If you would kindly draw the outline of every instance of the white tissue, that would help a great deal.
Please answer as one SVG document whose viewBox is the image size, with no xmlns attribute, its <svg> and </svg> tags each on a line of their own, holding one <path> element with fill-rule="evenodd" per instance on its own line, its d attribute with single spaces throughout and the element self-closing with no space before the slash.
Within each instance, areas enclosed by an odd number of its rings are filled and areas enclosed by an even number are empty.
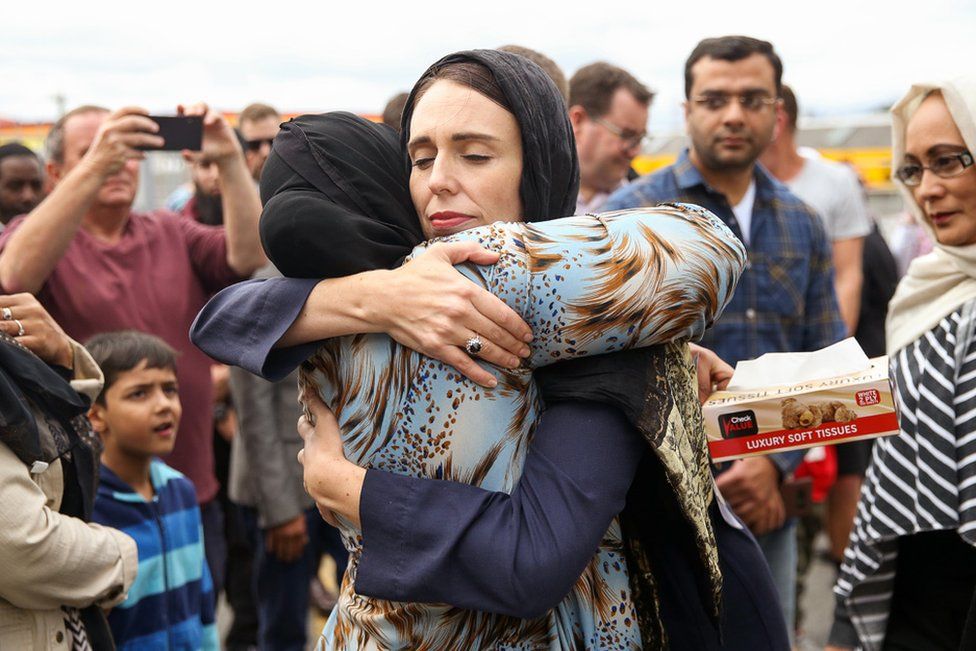
<svg viewBox="0 0 976 651">
<path fill-rule="evenodd" d="M 746 391 L 775 386 L 789 386 L 862 372 L 870 369 L 870 361 L 854 338 L 849 338 L 817 351 L 805 353 L 767 353 L 756 359 L 739 362 L 727 389 L 729 391 Z"/>
</svg>

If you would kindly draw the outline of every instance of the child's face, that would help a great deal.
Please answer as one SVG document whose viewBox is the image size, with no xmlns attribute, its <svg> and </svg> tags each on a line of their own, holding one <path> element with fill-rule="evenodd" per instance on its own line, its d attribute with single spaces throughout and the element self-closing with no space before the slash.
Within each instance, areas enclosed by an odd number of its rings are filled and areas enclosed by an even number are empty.
<svg viewBox="0 0 976 651">
<path fill-rule="evenodd" d="M 120 373 L 115 382 L 104 394 L 104 404 L 93 404 L 89 415 L 95 430 L 101 434 L 107 451 L 113 447 L 119 452 L 141 457 L 167 454 L 172 451 L 182 410 L 175 373 L 171 368 L 147 368 L 144 360 L 132 370 Z"/>
</svg>

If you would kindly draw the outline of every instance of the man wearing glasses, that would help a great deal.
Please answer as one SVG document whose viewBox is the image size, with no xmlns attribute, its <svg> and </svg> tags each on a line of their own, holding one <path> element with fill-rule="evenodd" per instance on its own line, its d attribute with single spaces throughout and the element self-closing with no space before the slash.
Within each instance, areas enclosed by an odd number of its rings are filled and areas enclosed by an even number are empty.
<svg viewBox="0 0 976 651">
<path fill-rule="evenodd" d="M 841 340 L 845 332 L 834 289 L 830 244 L 819 216 L 755 162 L 774 137 L 783 65 L 770 43 L 741 35 L 702 40 L 685 63 L 685 119 L 691 147 L 682 153 L 675 164 L 618 190 L 606 203 L 605 210 L 646 206 L 672 200 L 700 204 L 718 215 L 746 245 L 750 257 L 735 294 L 719 321 L 707 332 L 701 343 L 731 364 L 775 351 L 812 351 Z M 795 522 L 787 517 L 779 487 L 803 458 L 803 451 L 737 460 L 717 476 L 717 484 L 735 512 L 758 538 L 778 589 L 788 629 L 792 631 L 795 605 L 796 557 Z"/>
<path fill-rule="evenodd" d="M 243 109 L 239 115 L 238 122 L 238 129 L 243 142 L 247 165 L 255 182 L 259 181 L 265 163 L 270 153 L 273 140 L 278 133 L 281 117 L 277 110 L 268 104 L 258 103 L 252 103 Z"/>
<path fill-rule="evenodd" d="M 569 115 L 575 135 L 580 167 L 580 187 L 576 214 L 599 211 L 611 193 L 626 184 L 632 160 L 639 152 L 645 138 L 649 106 L 654 94 L 624 69 L 602 62 L 597 62 L 583 67 L 574 74 L 569 83 Z"/>
</svg>

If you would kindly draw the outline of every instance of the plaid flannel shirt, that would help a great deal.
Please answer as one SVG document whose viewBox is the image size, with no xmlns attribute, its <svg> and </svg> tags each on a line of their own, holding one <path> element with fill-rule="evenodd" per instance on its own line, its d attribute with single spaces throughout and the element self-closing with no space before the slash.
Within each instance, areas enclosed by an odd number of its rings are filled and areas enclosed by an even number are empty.
<svg viewBox="0 0 976 651">
<path fill-rule="evenodd" d="M 831 244 L 818 215 L 758 164 L 755 168 L 756 194 L 747 249 L 749 259 L 734 296 L 719 319 L 700 342 L 732 365 L 771 352 L 813 351 L 842 340 L 845 335 L 834 288 Z M 723 194 L 710 187 L 691 162 L 686 149 L 674 165 L 637 180 L 614 193 L 603 207 L 604 211 L 655 205 L 662 202 L 686 202 L 700 205 L 712 211 L 743 241 L 741 229 L 729 203 Z M 795 468 L 804 454 L 800 451 L 771 457 L 784 475 Z"/>
</svg>

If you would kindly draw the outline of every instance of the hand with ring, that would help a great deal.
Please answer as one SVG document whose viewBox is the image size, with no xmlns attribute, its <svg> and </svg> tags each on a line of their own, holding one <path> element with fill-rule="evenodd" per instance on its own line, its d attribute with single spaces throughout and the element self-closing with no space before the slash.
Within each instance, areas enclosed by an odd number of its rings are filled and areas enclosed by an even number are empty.
<svg viewBox="0 0 976 651">
<path fill-rule="evenodd" d="M 73 349 L 70 340 L 61 328 L 32 294 L 21 293 L 9 295 L 0 294 L 0 330 L 16 339 L 21 344 L 36 354 L 47 363 L 71 369 L 73 365 Z"/>
<path fill-rule="evenodd" d="M 469 261 L 479 264 L 494 264 L 499 256 L 472 242 L 435 243 L 423 253 L 400 267 L 375 278 L 368 295 L 375 297 L 375 307 L 367 321 L 379 324 L 379 329 L 407 347 L 452 366 L 465 376 L 486 388 L 498 385 L 495 376 L 472 358 L 475 354 L 481 362 L 511 369 L 517 368 L 530 353 L 531 330 L 518 314 L 501 300 L 462 275 L 453 265 Z"/>
<path fill-rule="evenodd" d="M 18 319 L 13 318 L 13 311 L 8 307 L 2 307 L 0 310 L 0 315 L 2 315 L 2 320 L 11 322 L 15 325 L 17 329 L 13 336 L 16 337 L 21 337 L 25 335 L 26 331 L 22 322 Z"/>
</svg>

